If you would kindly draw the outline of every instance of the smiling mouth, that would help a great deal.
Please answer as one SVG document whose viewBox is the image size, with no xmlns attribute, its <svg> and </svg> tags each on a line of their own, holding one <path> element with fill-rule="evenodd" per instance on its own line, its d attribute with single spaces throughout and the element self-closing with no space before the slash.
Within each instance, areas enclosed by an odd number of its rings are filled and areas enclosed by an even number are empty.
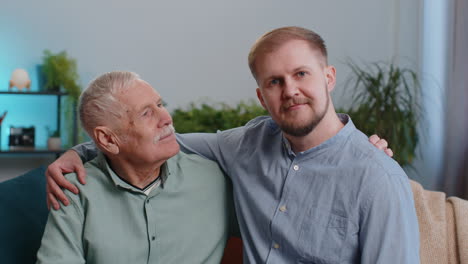
<svg viewBox="0 0 468 264">
<path fill-rule="evenodd" d="M 289 105 L 288 109 L 296 108 L 302 106 L 306 104 L 295 104 L 290 106 Z"/>
<path fill-rule="evenodd" d="M 155 138 L 153 140 L 154 143 L 156 143 L 160 141 L 164 140 L 172 136 L 174 136 L 175 130 L 173 126 L 172 125 L 168 125 L 163 129 L 159 135 L 155 136 Z"/>
<path fill-rule="evenodd" d="M 293 104 L 284 106 L 283 109 L 285 111 L 291 111 L 296 110 L 307 104 L 308 103 L 300 103 L 298 104 Z"/>
<path fill-rule="evenodd" d="M 165 139 L 173 136 L 174 134 L 175 133 L 172 133 L 165 135 L 161 137 L 160 137 L 159 141 L 165 140 Z"/>
<path fill-rule="evenodd" d="M 310 104 L 311 102 L 311 100 L 307 98 L 303 97 L 292 97 L 294 98 L 289 98 L 288 100 L 284 102 L 282 109 L 285 112 L 297 110 L 301 108 L 306 105 Z"/>
</svg>

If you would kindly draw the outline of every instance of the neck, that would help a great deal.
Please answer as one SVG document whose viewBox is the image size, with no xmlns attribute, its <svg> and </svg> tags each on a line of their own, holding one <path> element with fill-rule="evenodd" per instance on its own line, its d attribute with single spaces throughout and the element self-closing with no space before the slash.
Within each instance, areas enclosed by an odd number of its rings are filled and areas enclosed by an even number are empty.
<svg viewBox="0 0 468 264">
<path fill-rule="evenodd" d="M 124 179 L 129 183 L 139 188 L 143 188 L 147 186 L 157 178 L 159 177 L 162 165 L 164 164 L 165 160 L 154 164 L 134 164 L 126 160 L 121 159 L 117 157 L 113 157 L 108 159 L 110 167 L 114 170 L 117 175 Z"/>
<path fill-rule="evenodd" d="M 324 117 L 316 127 L 308 134 L 304 136 L 300 137 L 296 137 L 291 135 L 285 134 L 286 139 L 288 140 L 291 145 L 293 151 L 297 153 L 297 152 L 301 152 L 317 146 L 336 135 L 344 126 L 340 119 L 338 117 L 334 109 L 328 110 Z"/>
</svg>

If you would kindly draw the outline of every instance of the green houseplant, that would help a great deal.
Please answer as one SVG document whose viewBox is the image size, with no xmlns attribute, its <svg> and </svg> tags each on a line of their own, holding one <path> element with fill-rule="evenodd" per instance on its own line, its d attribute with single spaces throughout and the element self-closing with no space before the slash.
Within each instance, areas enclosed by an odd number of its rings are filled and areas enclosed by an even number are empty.
<svg viewBox="0 0 468 264">
<path fill-rule="evenodd" d="M 41 69 L 44 82 L 44 89 L 56 92 L 63 91 L 68 94 L 64 107 L 65 123 L 69 145 L 73 145 L 72 141 L 74 133 L 76 117 L 75 110 L 77 102 L 81 92 L 81 88 L 79 84 L 79 77 L 76 60 L 67 55 L 66 51 L 62 51 L 57 53 L 53 53 L 49 50 L 44 50 L 42 61 Z M 76 133 L 80 134 L 82 133 L 78 132 Z"/>
<path fill-rule="evenodd" d="M 211 105 L 204 103 L 198 106 L 193 103 L 187 109 L 177 108 L 172 113 L 173 123 L 178 133 L 199 132 L 215 132 L 218 130 L 224 130 L 244 125 L 246 123 L 253 118 L 259 116 L 269 114 L 261 106 L 252 101 L 247 102 L 241 102 L 233 107 L 223 103 L 211 104 Z"/>
<path fill-rule="evenodd" d="M 76 60 L 67 56 L 66 50 L 55 54 L 48 50 L 45 50 L 43 58 L 42 71 L 45 80 L 44 87 L 45 89 L 51 91 L 59 91 L 62 87 L 69 95 L 69 96 L 75 100 L 80 96 L 81 89 L 78 83 L 79 76 L 77 71 L 77 67 Z"/>
<path fill-rule="evenodd" d="M 421 116 L 420 98 L 421 90 L 419 81 L 416 72 L 411 69 L 397 66 L 392 63 L 374 63 L 361 67 L 352 61 L 348 63 L 352 71 L 352 76 L 349 80 L 347 87 L 351 89 L 352 99 L 352 107 L 343 111 L 349 114 L 357 127 L 366 134 L 370 135 L 375 133 L 384 138 L 388 141 L 395 154 L 394 158 L 403 166 L 410 165 L 416 154 L 416 147 L 419 141 L 417 126 Z"/>
</svg>

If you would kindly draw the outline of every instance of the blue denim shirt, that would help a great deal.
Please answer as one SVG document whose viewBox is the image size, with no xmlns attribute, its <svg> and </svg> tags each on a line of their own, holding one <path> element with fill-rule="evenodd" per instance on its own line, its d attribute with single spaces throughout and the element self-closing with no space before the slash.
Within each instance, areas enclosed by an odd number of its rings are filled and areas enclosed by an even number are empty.
<svg viewBox="0 0 468 264">
<path fill-rule="evenodd" d="M 349 117 L 339 115 L 345 125 L 334 137 L 311 149 L 295 154 L 279 128 L 270 117 L 258 117 L 242 127 L 211 134 L 191 134 L 177 135 L 183 151 L 196 153 L 218 162 L 220 166 L 231 178 L 233 183 L 235 204 L 244 245 L 244 263 L 419 263 L 419 238 L 418 225 L 411 188 L 406 174 L 397 163 L 369 143 L 367 137 L 356 129 Z"/>
</svg>

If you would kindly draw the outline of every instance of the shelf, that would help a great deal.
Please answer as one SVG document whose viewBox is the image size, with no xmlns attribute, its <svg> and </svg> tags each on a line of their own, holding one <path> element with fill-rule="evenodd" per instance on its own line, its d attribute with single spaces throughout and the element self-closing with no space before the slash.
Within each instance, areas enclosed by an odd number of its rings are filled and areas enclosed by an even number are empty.
<svg viewBox="0 0 468 264">
<path fill-rule="evenodd" d="M 0 91 L 0 95 L 5 95 L 20 96 L 24 95 L 41 96 L 53 96 L 57 97 L 57 113 L 56 117 L 57 125 L 57 129 L 61 129 L 61 102 L 62 96 L 67 96 L 68 93 L 60 91 L 34 91 L 30 92 L 14 91 L 8 91 L 4 90 Z M 12 148 L 14 149 L 8 148 L 2 149 L 0 144 L 0 155 L 10 155 L 14 156 L 17 155 L 54 155 L 57 157 L 67 150 L 50 150 L 45 147 L 41 148 L 36 148 L 32 147 L 28 148 Z M 77 127 L 76 122 L 76 114 L 77 113 L 73 112 L 73 130 L 72 141 L 75 145 L 77 140 L 77 135 L 76 131 Z M 1 130 L 0 133 L 1 136 Z"/>
<path fill-rule="evenodd" d="M 46 148 L 25 148 L 23 149 L 12 149 L 14 150 L 6 149 L 0 149 L 0 155 L 3 154 L 22 154 L 20 155 L 27 154 L 55 154 L 56 156 L 61 154 L 65 152 L 66 151 L 65 149 L 57 150 L 50 150 Z"/>
<path fill-rule="evenodd" d="M 56 96 L 61 95 L 66 95 L 69 93 L 63 92 L 43 91 L 24 92 L 15 91 L 0 91 L 0 94 L 4 94 L 19 95 L 52 95 Z"/>
</svg>

